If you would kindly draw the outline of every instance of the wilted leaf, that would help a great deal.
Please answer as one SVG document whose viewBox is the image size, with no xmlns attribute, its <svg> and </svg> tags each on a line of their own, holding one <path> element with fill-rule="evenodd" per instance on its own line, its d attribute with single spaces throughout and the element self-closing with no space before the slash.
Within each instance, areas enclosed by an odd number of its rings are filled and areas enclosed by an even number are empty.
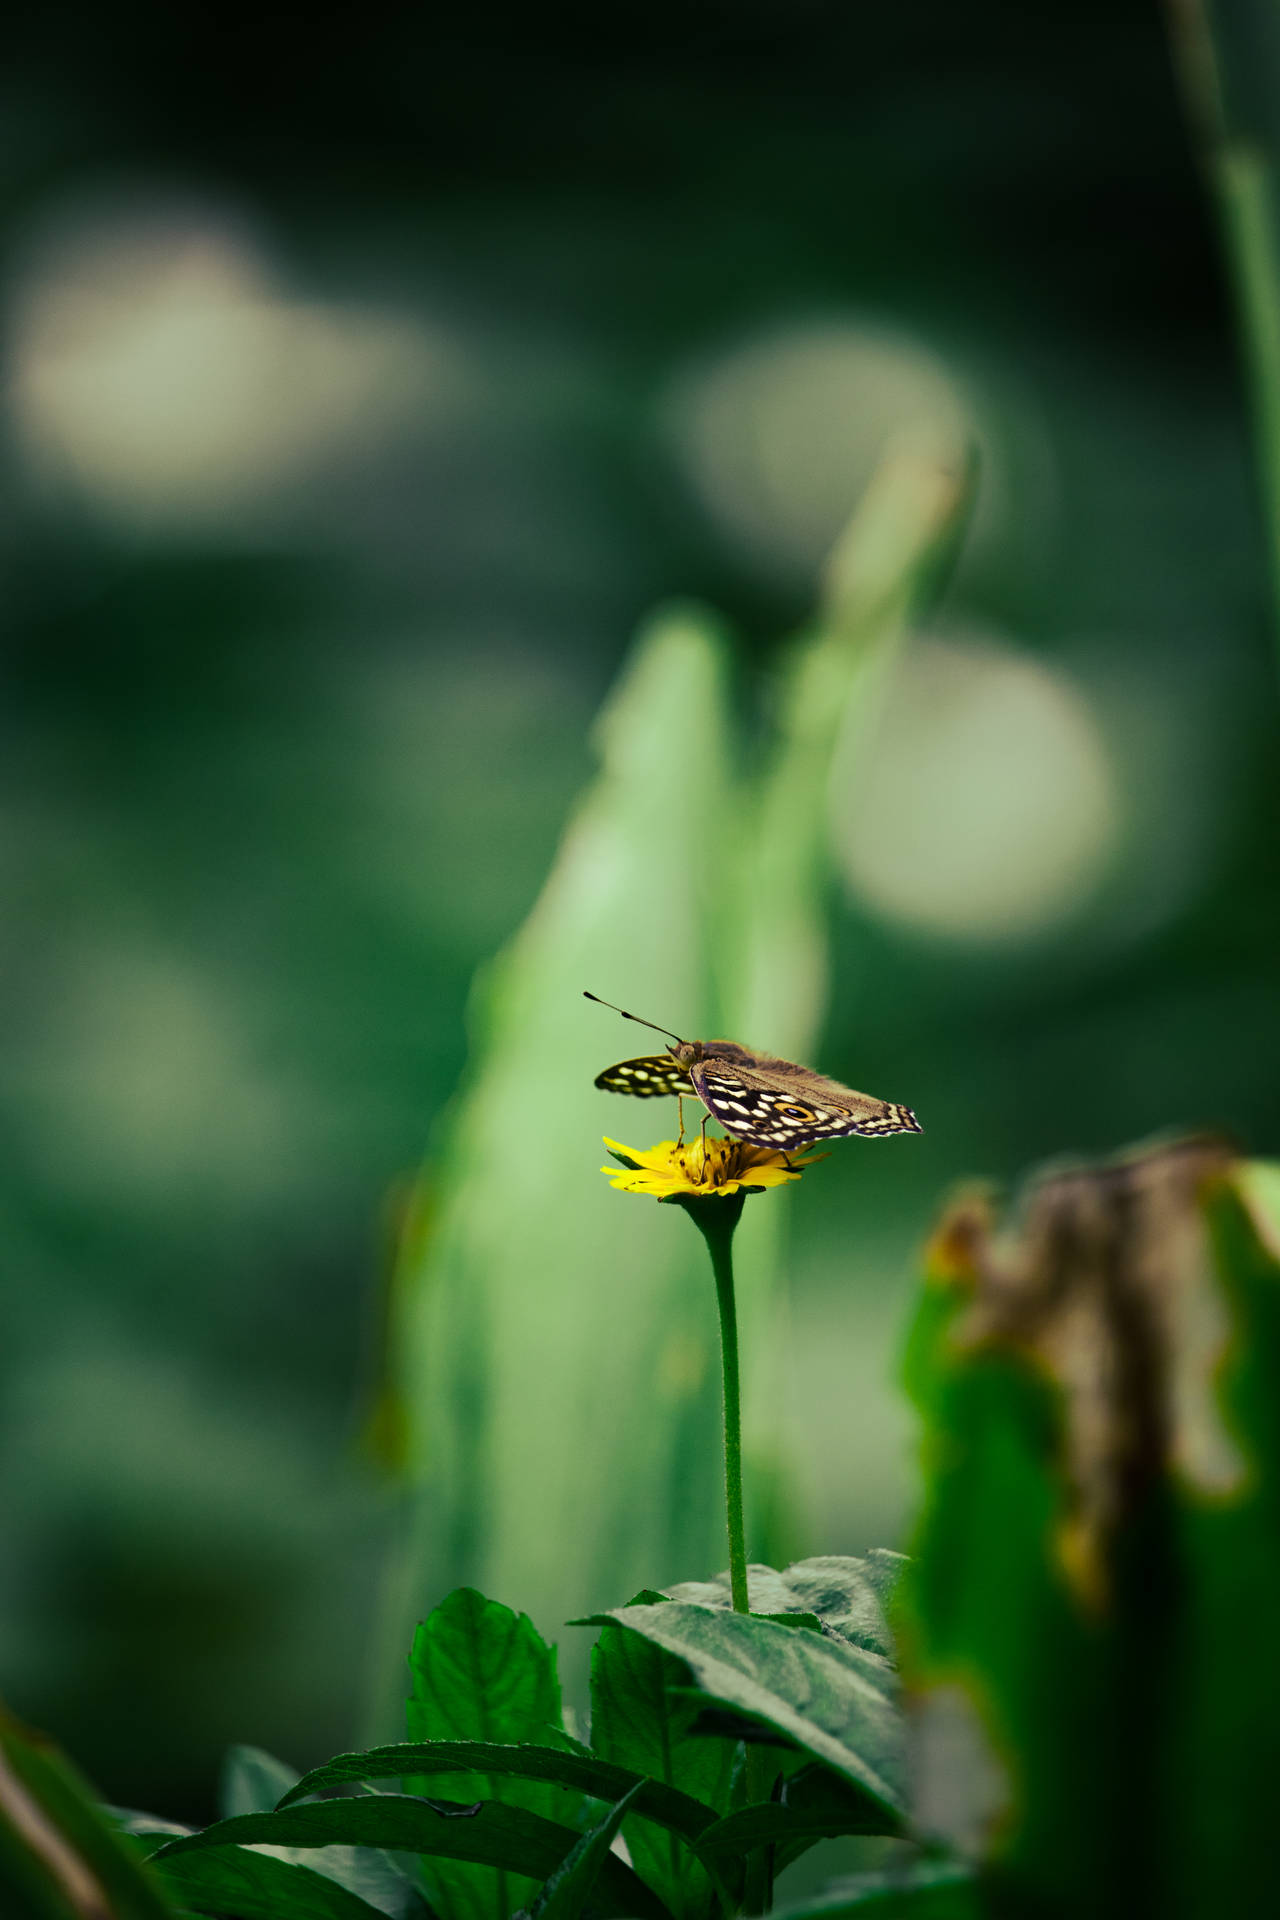
<svg viewBox="0 0 1280 1920">
<path fill-rule="evenodd" d="M 925 1420 L 926 1504 L 898 1612 L 913 1703 L 914 1813 L 923 1827 L 982 1859 L 991 1887 L 1012 1911 L 1031 1906 L 1048 1917 L 1153 1911 L 1170 1920 L 1253 1911 L 1271 1876 L 1272 1731 L 1280 1716 L 1272 1611 L 1259 1596 L 1280 1594 L 1280 1268 L 1266 1236 L 1266 1180 L 1241 1167 L 1221 1141 L 1169 1141 L 1099 1165 L 1052 1169 L 1031 1187 L 1014 1234 L 995 1232 L 988 1205 L 967 1201 L 939 1235 L 911 1348 L 911 1387 Z"/>
</svg>

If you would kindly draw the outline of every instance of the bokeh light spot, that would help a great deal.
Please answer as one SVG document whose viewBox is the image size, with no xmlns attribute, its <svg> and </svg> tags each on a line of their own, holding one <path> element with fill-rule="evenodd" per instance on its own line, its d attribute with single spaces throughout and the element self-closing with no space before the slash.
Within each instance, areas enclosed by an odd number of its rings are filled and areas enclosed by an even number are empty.
<svg viewBox="0 0 1280 1920">
<path fill-rule="evenodd" d="M 818 573 L 889 442 L 913 438 L 937 450 L 959 451 L 977 436 L 976 409 L 942 361 L 907 336 L 850 321 L 808 321 L 756 338 L 679 377 L 666 402 L 671 430 L 693 483 L 712 519 L 762 567 L 809 585 Z"/>
<path fill-rule="evenodd" d="M 1114 773 L 1090 704 L 1066 676 L 996 640 L 927 640 L 915 644 L 894 676 L 873 741 L 849 740 L 833 781 L 834 837 L 848 884 L 875 914 L 927 934 L 970 943 L 1029 939 L 1057 927 L 1089 905 L 1109 869 L 1119 841 L 1121 810 Z"/>
<path fill-rule="evenodd" d="M 217 206 L 143 198 L 62 210 L 36 238 L 10 287 L 11 409 L 30 476 L 53 493 L 69 492 L 119 522 L 161 531 L 257 520 L 265 507 L 306 487 L 316 469 L 385 443 L 463 377 L 456 350 L 419 320 L 383 310 L 298 297 L 285 288 L 262 240 L 244 223 Z"/>
</svg>

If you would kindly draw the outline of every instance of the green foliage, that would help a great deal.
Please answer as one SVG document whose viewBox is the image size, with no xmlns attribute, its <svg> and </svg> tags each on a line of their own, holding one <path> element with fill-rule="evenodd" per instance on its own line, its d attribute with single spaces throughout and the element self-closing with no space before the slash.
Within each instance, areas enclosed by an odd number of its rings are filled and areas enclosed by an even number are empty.
<svg viewBox="0 0 1280 1920">
<path fill-rule="evenodd" d="M 335 1844 L 382 1848 L 421 1854 L 431 1862 L 458 1861 L 500 1869 L 536 1883 L 557 1871 L 581 1837 L 572 1830 L 523 1809 L 490 1802 L 463 1804 L 404 1795 L 379 1794 L 332 1800 L 219 1822 L 197 1833 L 167 1842 L 156 1857 L 161 1861 L 206 1848 L 265 1844 L 297 1848 L 326 1847 Z M 633 1872 L 614 1856 L 607 1858 L 596 1895 L 604 1914 L 659 1917 L 663 1910 Z M 486 1913 L 503 1912 L 491 1891 Z"/>
<path fill-rule="evenodd" d="M 177 1831 L 144 1815 L 119 1816 L 160 1882 L 186 1910 L 251 1920 L 511 1920 L 518 1909 L 532 1920 L 714 1920 L 742 1909 L 756 1857 L 769 1865 L 763 1884 L 823 1838 L 899 1834 L 902 1821 L 883 1779 L 897 1764 L 887 1660 L 839 1631 L 883 1637 L 878 1595 L 897 1574 L 897 1555 L 861 1561 L 832 1558 L 751 1572 L 755 1595 L 779 1604 L 777 1617 L 735 1615 L 725 1605 L 722 1581 L 697 1583 L 705 1601 L 647 1591 L 603 1622 L 593 1654 L 591 1746 L 560 1731 L 555 1655 L 524 1618 L 466 1588 L 449 1595 L 414 1636 L 408 1742 L 342 1755 L 302 1776 L 258 1748 L 233 1748 L 223 1772 L 224 1818 L 198 1832 Z M 447 1800 L 424 1791 L 435 1780 L 449 1782 Z M 630 1864 L 612 1849 L 625 1834 Z M 706 1725 L 718 1713 L 729 1730 Z"/>
</svg>

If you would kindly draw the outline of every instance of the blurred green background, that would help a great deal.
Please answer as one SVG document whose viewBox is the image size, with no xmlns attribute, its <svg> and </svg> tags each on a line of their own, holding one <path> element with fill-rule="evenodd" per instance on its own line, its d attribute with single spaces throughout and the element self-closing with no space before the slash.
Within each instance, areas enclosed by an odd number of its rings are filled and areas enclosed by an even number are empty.
<svg viewBox="0 0 1280 1920">
<path fill-rule="evenodd" d="M 388 1191 L 415 1168 L 465 1062 L 468 983 L 529 911 L 591 762 L 587 730 L 645 613 L 673 595 L 711 602 L 733 629 L 742 713 L 755 713 L 776 643 L 810 612 L 821 566 L 890 434 L 939 422 L 977 438 L 984 467 L 971 539 L 948 597 L 901 665 L 874 753 L 837 781 L 832 810 L 842 883 L 831 1013 L 818 1065 L 922 1114 L 923 1139 L 843 1155 L 795 1208 L 785 1406 L 800 1478 L 797 1551 L 849 1552 L 902 1541 L 913 1501 L 909 1422 L 891 1381 L 916 1245 L 947 1182 L 1203 1121 L 1262 1151 L 1277 1143 L 1277 770 L 1273 648 L 1244 409 L 1216 245 L 1179 110 L 1158 9 L 1139 5 L 879 9 L 702 4 L 432 16 L 387 5 L 316 18 L 62 6 L 11 27 L 4 80 L 6 417 L 0 854 L 7 874 L 0 1066 L 4 1288 L 0 1693 L 67 1746 L 112 1799 L 204 1818 L 222 1746 L 252 1740 L 306 1766 L 360 1734 L 397 1490 L 361 1443 L 378 1374 Z M 583 1089 L 584 1154 L 623 1110 Z M 631 1049 L 595 1009 L 601 1064 Z M 698 756 L 685 767 L 690 831 L 700 831 Z"/>
</svg>

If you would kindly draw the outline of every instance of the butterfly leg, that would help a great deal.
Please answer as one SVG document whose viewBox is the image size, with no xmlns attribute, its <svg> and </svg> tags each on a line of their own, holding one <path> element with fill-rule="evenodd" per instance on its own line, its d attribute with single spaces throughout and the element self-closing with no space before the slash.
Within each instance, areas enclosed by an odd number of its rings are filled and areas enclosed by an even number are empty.
<svg viewBox="0 0 1280 1920">
<path fill-rule="evenodd" d="M 701 1155 L 700 1170 L 698 1177 L 698 1184 L 702 1183 L 706 1176 L 707 1149 L 706 1128 L 709 1115 L 704 1109 L 700 1132 Z"/>
<path fill-rule="evenodd" d="M 677 1093 L 678 1111 L 678 1135 L 677 1146 L 684 1145 L 685 1129 L 683 1110 L 683 1096 Z"/>
</svg>

